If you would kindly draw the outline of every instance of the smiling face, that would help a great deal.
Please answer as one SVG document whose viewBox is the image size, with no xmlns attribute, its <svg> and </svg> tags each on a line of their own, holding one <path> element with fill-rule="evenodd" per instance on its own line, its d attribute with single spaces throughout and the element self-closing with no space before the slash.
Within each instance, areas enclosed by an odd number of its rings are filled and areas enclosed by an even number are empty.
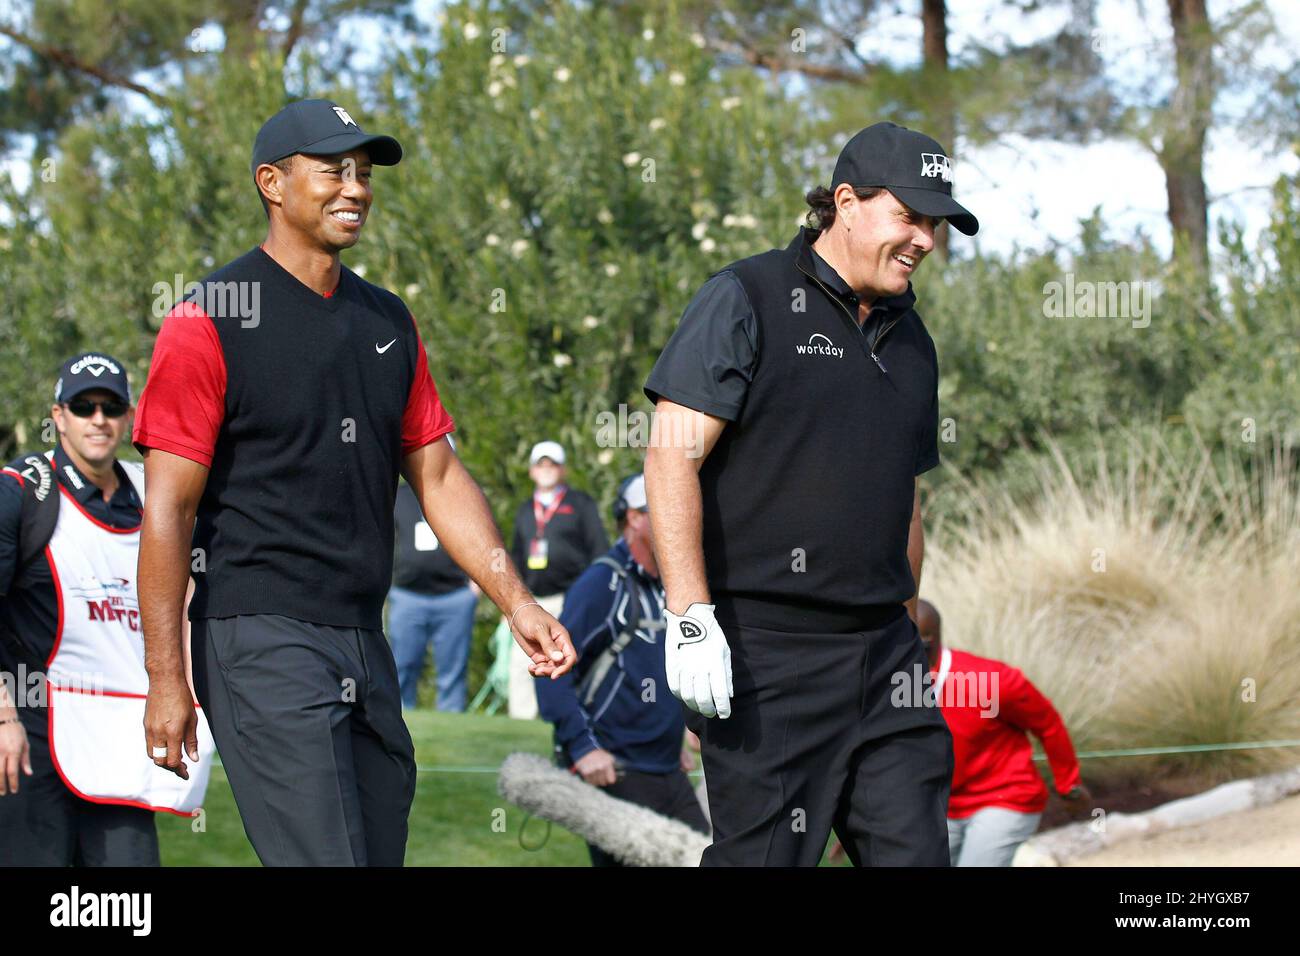
<svg viewBox="0 0 1300 956">
<path fill-rule="evenodd" d="M 371 177 L 372 167 L 367 149 L 360 149 L 332 156 L 294 155 L 287 173 L 271 163 L 257 168 L 258 183 L 280 225 L 320 250 L 335 253 L 356 244 L 372 203 Z"/>
<path fill-rule="evenodd" d="M 565 467 L 556 463 L 549 457 L 543 457 L 535 464 L 530 467 L 529 472 L 537 490 L 548 491 L 563 481 L 565 473 Z"/>
<path fill-rule="evenodd" d="M 105 416 L 102 406 L 96 404 L 90 417 L 80 417 L 63 405 L 57 404 L 52 407 L 52 417 L 60 436 L 60 442 L 82 471 L 98 470 L 112 463 L 118 445 L 130 430 L 134 409 L 130 406 L 125 414 L 115 418 Z M 79 407 L 82 401 L 116 403 L 120 401 L 113 393 L 103 389 L 91 389 L 78 394 L 68 403 Z"/>
<path fill-rule="evenodd" d="M 849 272 L 842 277 L 860 295 L 872 299 L 900 294 L 906 290 L 909 280 L 924 258 L 934 247 L 934 232 L 939 219 L 913 211 L 886 189 L 869 200 L 859 200 L 849 185 L 842 184 L 835 190 L 836 218 L 833 228 L 843 229 L 842 239 Z"/>
</svg>

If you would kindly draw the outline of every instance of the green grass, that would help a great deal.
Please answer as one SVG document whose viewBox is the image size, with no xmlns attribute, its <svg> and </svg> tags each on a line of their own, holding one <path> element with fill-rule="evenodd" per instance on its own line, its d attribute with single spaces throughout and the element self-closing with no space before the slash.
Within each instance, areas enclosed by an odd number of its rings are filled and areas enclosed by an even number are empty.
<svg viewBox="0 0 1300 956">
<path fill-rule="evenodd" d="M 547 823 L 534 819 L 526 823 L 526 814 L 496 794 L 496 773 L 420 772 L 411 816 L 406 859 L 407 866 L 588 866 L 587 845 L 570 833 L 554 825 L 547 837 Z M 419 767 L 497 767 L 511 751 L 550 752 L 550 726 L 540 721 L 520 721 L 501 716 L 492 717 L 419 711 L 406 713 Z M 167 814 L 156 815 L 164 866 L 255 866 L 259 863 L 248 842 L 224 773 L 217 767 L 207 789 L 203 832 L 193 832 L 194 821 Z M 505 823 L 494 828 L 494 818 Z"/>
</svg>

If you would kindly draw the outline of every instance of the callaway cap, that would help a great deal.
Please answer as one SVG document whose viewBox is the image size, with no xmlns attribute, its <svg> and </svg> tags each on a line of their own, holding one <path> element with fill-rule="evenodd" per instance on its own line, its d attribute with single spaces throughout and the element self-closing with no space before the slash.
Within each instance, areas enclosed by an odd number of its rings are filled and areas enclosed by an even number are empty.
<svg viewBox="0 0 1300 956">
<path fill-rule="evenodd" d="M 63 363 L 54 391 L 55 403 L 67 403 L 81 393 L 93 389 L 105 389 L 130 405 L 131 398 L 127 375 L 121 363 L 109 356 L 95 352 L 85 352 L 71 357 Z"/>
<path fill-rule="evenodd" d="M 835 167 L 831 187 L 832 191 L 843 182 L 855 187 L 885 187 L 902 203 L 922 214 L 946 219 L 957 229 L 967 235 L 975 235 L 979 227 L 977 218 L 952 198 L 952 162 L 938 142 L 923 134 L 889 122 L 880 122 L 864 129 L 851 138 L 841 152 Z"/>
<path fill-rule="evenodd" d="M 534 445 L 530 454 L 530 466 L 535 465 L 543 458 L 547 458 L 559 465 L 565 464 L 565 454 L 563 448 L 556 441 L 543 441 Z"/>
<path fill-rule="evenodd" d="M 297 153 L 312 155 L 335 155 L 366 146 L 372 164 L 394 166 L 402 159 L 402 147 L 390 136 L 365 134 L 344 107 L 323 99 L 306 99 L 289 104 L 265 122 L 257 134 L 252 152 L 251 169 L 254 174 L 260 165 L 274 162 Z"/>
</svg>

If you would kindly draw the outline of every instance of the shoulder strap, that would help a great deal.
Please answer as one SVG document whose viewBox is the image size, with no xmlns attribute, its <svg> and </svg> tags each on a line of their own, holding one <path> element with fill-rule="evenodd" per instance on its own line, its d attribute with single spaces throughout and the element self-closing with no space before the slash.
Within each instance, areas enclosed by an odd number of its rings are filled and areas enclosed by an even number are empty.
<svg viewBox="0 0 1300 956">
<path fill-rule="evenodd" d="M 22 570 L 42 555 L 53 534 L 58 520 L 60 499 L 52 464 L 46 456 L 38 452 L 18 457 L 3 470 L 15 473 L 22 478 L 22 507 L 19 531 L 18 570 Z M 44 671 L 44 664 L 8 626 L 0 622 L 0 640 L 14 656 L 14 663 L 22 661 L 34 671 Z"/>
<path fill-rule="evenodd" d="M 143 464 L 136 462 L 119 461 L 125 474 L 131 482 L 142 504 L 145 498 L 145 481 Z"/>
<path fill-rule="evenodd" d="M 5 470 L 17 473 L 22 479 L 22 518 L 19 534 L 19 566 L 24 567 L 42 553 L 53 535 L 58 520 L 60 497 L 52 464 L 44 454 L 38 452 L 21 456 L 9 464 Z"/>
<path fill-rule="evenodd" d="M 601 564 L 612 568 L 618 578 L 628 585 L 629 619 L 623 628 L 603 650 L 576 685 L 584 707 L 591 705 L 597 691 L 618 657 L 634 638 L 641 614 L 641 589 L 634 575 L 629 574 L 626 568 L 606 554 L 594 560 L 593 564 Z"/>
</svg>

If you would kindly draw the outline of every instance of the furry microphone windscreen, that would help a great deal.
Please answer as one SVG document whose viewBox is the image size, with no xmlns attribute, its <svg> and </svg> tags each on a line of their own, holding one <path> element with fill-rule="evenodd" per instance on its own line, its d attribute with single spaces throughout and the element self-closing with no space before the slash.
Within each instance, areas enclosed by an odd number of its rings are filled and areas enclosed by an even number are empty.
<svg viewBox="0 0 1300 956">
<path fill-rule="evenodd" d="M 600 847 L 626 865 L 654 867 L 697 867 L 703 851 L 711 842 L 709 838 L 681 822 L 611 796 L 536 754 L 514 752 L 503 761 L 498 778 L 498 791 L 504 798 L 539 817 L 559 824 L 590 843 Z"/>
</svg>

